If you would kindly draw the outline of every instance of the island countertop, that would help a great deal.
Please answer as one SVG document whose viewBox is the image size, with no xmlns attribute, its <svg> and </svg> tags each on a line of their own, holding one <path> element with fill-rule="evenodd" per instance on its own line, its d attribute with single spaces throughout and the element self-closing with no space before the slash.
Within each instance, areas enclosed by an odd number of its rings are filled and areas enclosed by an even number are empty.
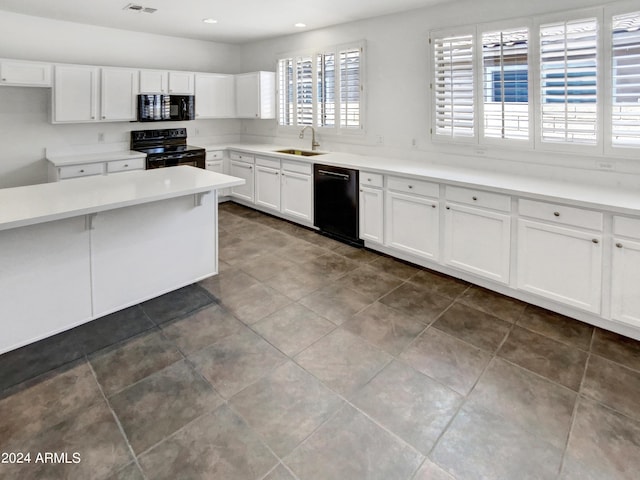
<svg viewBox="0 0 640 480">
<path fill-rule="evenodd" d="M 167 168 L 126 172 L 110 175 L 103 175 L 79 178 L 59 182 L 0 189 L 0 230 L 4 230 L 82 215 L 187 195 L 196 194 L 243 184 L 243 179 L 188 166 L 178 166 Z"/>
</svg>

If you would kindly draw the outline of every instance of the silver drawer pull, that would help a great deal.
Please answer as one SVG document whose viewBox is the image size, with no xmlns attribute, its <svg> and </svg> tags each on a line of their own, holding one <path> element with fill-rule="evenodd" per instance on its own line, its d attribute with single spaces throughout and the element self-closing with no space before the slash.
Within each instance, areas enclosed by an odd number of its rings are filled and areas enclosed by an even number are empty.
<svg viewBox="0 0 640 480">
<path fill-rule="evenodd" d="M 598 244 L 599 242 L 599 240 L 597 239 L 592 239 L 592 241 L 594 244 Z"/>
<path fill-rule="evenodd" d="M 126 164 L 125 163 L 124 168 L 128 168 L 129 166 L 130 165 Z"/>
<path fill-rule="evenodd" d="M 477 196 L 473 196 L 472 199 L 475 201 L 477 201 Z"/>
<path fill-rule="evenodd" d="M 554 215 L 554 216 L 558 217 L 560 216 L 560 212 L 557 212 L 557 211 L 553 213 Z"/>
<path fill-rule="evenodd" d="M 370 178 L 368 178 L 367 181 L 370 182 L 373 180 Z"/>
<path fill-rule="evenodd" d="M 408 187 L 409 189 L 413 189 L 413 185 L 408 185 Z"/>
<path fill-rule="evenodd" d="M 78 172 L 83 173 L 86 171 L 83 169 L 82 169 Z"/>
<path fill-rule="evenodd" d="M 616 243 L 616 247 L 619 248 L 623 248 L 623 245 L 620 243 Z"/>
<path fill-rule="evenodd" d="M 436 208 L 436 207 L 435 203 L 433 206 L 432 204 L 432 208 Z"/>
</svg>

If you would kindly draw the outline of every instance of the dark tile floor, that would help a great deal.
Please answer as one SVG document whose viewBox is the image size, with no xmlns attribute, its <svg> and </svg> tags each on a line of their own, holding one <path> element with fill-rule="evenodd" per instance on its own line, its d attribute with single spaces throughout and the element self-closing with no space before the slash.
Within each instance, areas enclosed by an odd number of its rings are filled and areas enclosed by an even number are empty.
<svg viewBox="0 0 640 480">
<path fill-rule="evenodd" d="M 0 479 L 119 479 L 330 480 L 523 479 L 636 479 L 640 470 L 640 343 L 367 250 L 351 248 L 297 226 L 231 203 L 220 206 L 220 275 L 0 357 L 0 452 L 32 452 L 31 464 L 0 464 Z M 81 463 L 46 464 L 34 462 L 37 452 L 80 453 Z"/>
</svg>

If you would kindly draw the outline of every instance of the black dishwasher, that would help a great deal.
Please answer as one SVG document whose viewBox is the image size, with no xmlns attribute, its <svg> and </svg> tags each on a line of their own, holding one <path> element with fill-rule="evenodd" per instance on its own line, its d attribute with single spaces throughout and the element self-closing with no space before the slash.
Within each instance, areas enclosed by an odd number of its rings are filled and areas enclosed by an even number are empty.
<svg viewBox="0 0 640 480">
<path fill-rule="evenodd" d="M 357 170 L 319 164 L 314 164 L 314 225 L 319 228 L 320 232 L 345 242 L 356 245 L 363 245 L 363 241 L 359 239 L 359 196 L 358 191 L 359 179 Z"/>
</svg>

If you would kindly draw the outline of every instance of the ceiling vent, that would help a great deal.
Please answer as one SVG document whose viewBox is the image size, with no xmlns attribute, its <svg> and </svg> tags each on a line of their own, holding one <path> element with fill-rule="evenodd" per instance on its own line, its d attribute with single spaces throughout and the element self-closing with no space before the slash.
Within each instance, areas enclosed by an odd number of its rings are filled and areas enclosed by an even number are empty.
<svg viewBox="0 0 640 480">
<path fill-rule="evenodd" d="M 122 9 L 125 10 L 130 11 L 138 13 L 153 13 L 157 11 L 157 9 L 155 8 L 145 7 L 141 5 L 133 4 L 128 4 Z"/>
</svg>

